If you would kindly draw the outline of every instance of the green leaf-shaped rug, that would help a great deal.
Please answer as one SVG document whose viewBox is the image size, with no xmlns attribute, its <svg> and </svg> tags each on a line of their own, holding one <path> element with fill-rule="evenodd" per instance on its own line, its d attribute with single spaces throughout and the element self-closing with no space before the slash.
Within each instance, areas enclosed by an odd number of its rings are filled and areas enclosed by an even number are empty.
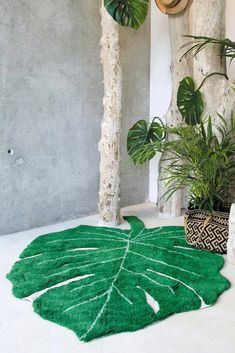
<svg viewBox="0 0 235 353">
<path fill-rule="evenodd" d="M 219 272 L 224 262 L 223 257 L 205 251 L 197 250 L 188 245 L 184 240 L 184 227 L 165 227 L 149 229 L 145 229 L 143 222 L 137 218 L 132 216 L 125 219 L 131 224 L 131 230 L 122 230 L 114 228 L 96 227 L 84 225 L 64 231 L 41 236 L 34 240 L 23 252 L 20 256 L 21 260 L 15 264 L 7 277 L 13 284 L 13 292 L 16 297 L 21 298 L 32 296 L 34 309 L 43 318 L 49 320 L 73 330 L 82 341 L 89 341 L 97 337 L 125 331 L 134 331 L 165 318 L 175 313 L 198 309 L 215 303 L 219 295 L 229 287 L 229 282 Z"/>
</svg>

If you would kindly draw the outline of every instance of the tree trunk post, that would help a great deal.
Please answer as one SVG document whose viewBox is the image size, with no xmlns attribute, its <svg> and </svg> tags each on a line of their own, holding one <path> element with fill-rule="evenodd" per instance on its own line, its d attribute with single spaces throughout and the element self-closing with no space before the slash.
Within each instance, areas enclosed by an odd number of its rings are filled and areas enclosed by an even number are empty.
<svg viewBox="0 0 235 353">
<path fill-rule="evenodd" d="M 184 34 L 190 34 L 189 15 L 190 3 L 184 12 L 177 15 L 169 15 L 170 40 L 171 44 L 171 54 L 172 58 L 171 63 L 172 89 L 172 97 L 169 109 L 165 116 L 165 121 L 168 126 L 176 126 L 182 122 L 182 118 L 177 107 L 177 94 L 179 82 L 186 76 L 192 76 L 193 72 L 193 67 L 192 60 L 185 59 L 182 63 L 180 59 L 182 55 L 182 51 L 180 51 L 180 47 L 185 44 L 188 40 L 183 37 Z M 163 174 L 163 169 L 167 166 L 167 162 L 162 161 L 165 157 L 163 153 L 159 166 L 158 194 L 157 210 L 160 215 L 173 217 L 182 215 L 182 210 L 185 206 L 185 194 L 183 190 L 177 191 L 167 202 L 162 197 L 166 190 L 165 182 L 160 180 Z"/>
<path fill-rule="evenodd" d="M 197 36 L 204 36 L 216 38 L 226 38 L 226 0 L 213 0 L 209 1 L 199 0 L 194 0 L 194 1 L 190 9 L 190 27 L 191 25 L 190 34 Z M 215 122 L 219 122 L 216 116 L 216 112 L 221 113 L 226 118 L 230 118 L 233 101 L 230 96 L 230 85 L 224 76 L 217 75 L 209 78 L 205 83 L 202 89 L 204 95 L 206 106 L 204 115 L 211 114 Z M 226 74 L 226 62 L 225 58 L 221 57 L 220 47 L 214 45 L 210 45 L 199 53 L 194 59 L 194 78 L 199 85 L 208 74 L 215 72 Z"/>
<path fill-rule="evenodd" d="M 103 102 L 104 108 L 104 114 L 101 129 L 101 139 L 99 144 L 100 160 L 100 179 L 99 202 L 99 206 L 100 224 L 117 226 L 120 222 L 120 145 L 121 123 L 122 93 L 122 74 L 120 62 L 120 50 L 118 24 L 115 22 L 102 5 L 101 10 L 101 24 L 102 28 L 101 49 L 101 61 L 103 65 L 104 81 L 104 98 Z"/>
</svg>

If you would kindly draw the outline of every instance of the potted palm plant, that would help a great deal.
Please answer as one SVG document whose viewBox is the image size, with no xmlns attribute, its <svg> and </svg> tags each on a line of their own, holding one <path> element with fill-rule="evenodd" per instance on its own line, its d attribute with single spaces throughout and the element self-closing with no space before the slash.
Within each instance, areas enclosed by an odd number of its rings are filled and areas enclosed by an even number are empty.
<svg viewBox="0 0 235 353">
<path fill-rule="evenodd" d="M 201 249 L 205 249 L 215 252 L 225 253 L 228 236 L 229 206 L 234 191 L 235 181 L 235 117 L 231 113 L 231 122 L 225 121 L 222 116 L 217 115 L 218 124 L 213 123 L 212 117 L 203 118 L 204 103 L 200 88 L 195 88 L 195 83 L 191 77 L 187 77 L 179 83 L 177 102 L 178 108 L 182 116 L 182 124 L 176 127 L 165 126 L 157 117 L 150 124 L 144 120 L 138 121 L 129 131 L 127 141 L 128 153 L 135 164 L 141 164 L 153 158 L 157 152 L 162 152 L 168 162 L 164 172 L 164 178 L 166 182 L 166 191 L 163 197 L 169 198 L 177 189 L 186 188 L 189 194 L 189 200 L 188 209 L 185 215 L 186 240 L 192 245 Z"/>
</svg>

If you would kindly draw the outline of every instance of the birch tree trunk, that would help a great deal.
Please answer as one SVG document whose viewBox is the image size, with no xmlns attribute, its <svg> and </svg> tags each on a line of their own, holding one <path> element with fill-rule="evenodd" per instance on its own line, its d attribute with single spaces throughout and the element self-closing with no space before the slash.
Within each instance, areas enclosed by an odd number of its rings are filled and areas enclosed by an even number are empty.
<svg viewBox="0 0 235 353">
<path fill-rule="evenodd" d="M 101 128 L 101 139 L 99 144 L 100 158 L 100 181 L 99 204 L 100 224 L 117 226 L 120 222 L 120 207 L 119 203 L 120 199 L 120 145 L 121 123 L 122 86 L 122 75 L 120 61 L 120 49 L 118 25 L 107 12 L 102 4 L 101 11 L 101 24 L 102 28 L 101 49 L 101 60 L 103 65 L 104 77 L 104 115 Z"/>
</svg>

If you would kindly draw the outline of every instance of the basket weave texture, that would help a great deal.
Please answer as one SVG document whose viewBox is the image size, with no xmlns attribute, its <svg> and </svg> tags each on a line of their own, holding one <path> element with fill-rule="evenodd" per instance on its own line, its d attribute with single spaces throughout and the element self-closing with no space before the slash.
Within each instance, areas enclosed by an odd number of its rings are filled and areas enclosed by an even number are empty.
<svg viewBox="0 0 235 353">
<path fill-rule="evenodd" d="M 227 252 L 227 244 L 229 233 L 228 224 L 229 226 L 229 212 L 216 212 L 212 214 L 202 210 L 188 210 L 185 215 L 185 221 L 186 241 L 191 245 L 195 246 L 196 248 L 208 250 L 212 252 L 221 253 L 223 254 Z"/>
</svg>

